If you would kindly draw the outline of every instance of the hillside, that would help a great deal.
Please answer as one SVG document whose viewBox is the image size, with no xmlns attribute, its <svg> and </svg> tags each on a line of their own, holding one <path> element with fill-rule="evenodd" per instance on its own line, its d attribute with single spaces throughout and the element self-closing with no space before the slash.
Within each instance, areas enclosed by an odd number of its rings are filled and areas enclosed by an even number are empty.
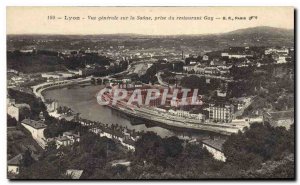
<svg viewBox="0 0 300 185">
<path fill-rule="evenodd" d="M 129 50 L 138 48 L 150 49 L 157 48 L 158 45 L 166 49 L 175 48 L 179 50 L 186 47 L 192 48 L 198 50 L 218 50 L 227 48 L 233 46 L 272 46 L 270 47 L 279 46 L 283 46 L 290 47 L 294 46 L 294 30 L 270 27 L 264 26 L 259 27 L 255 27 L 237 30 L 225 33 L 215 34 L 193 35 L 151 35 L 129 34 L 110 34 L 88 35 L 7 35 L 8 40 L 7 47 L 9 49 L 20 49 L 25 47 L 35 45 L 37 49 L 52 50 L 64 50 L 69 49 L 74 50 L 92 48 L 96 48 L 100 46 L 104 48 L 109 48 L 110 46 L 123 45 Z M 36 45 L 34 40 L 40 40 L 46 41 L 51 40 L 51 42 L 43 42 L 42 44 Z"/>
<path fill-rule="evenodd" d="M 253 35 L 270 36 L 274 36 L 289 37 L 293 37 L 294 33 L 294 30 L 288 29 L 278 28 L 265 26 L 261 26 L 259 27 L 255 27 L 243 29 L 240 29 L 223 34 L 226 35 L 244 35 L 249 36 Z"/>
</svg>

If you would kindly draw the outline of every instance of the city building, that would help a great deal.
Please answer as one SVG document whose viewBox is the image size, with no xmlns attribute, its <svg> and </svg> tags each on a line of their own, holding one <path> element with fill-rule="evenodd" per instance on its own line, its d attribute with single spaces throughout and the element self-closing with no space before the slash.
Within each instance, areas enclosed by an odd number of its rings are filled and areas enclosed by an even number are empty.
<svg viewBox="0 0 300 185">
<path fill-rule="evenodd" d="M 42 122 L 45 121 L 45 117 L 43 112 L 41 111 L 39 115 L 39 118 Z"/>
<path fill-rule="evenodd" d="M 185 72 L 189 72 L 194 70 L 195 66 L 195 64 L 190 64 L 188 65 L 184 65 L 183 68 L 184 73 Z"/>
<path fill-rule="evenodd" d="M 274 54 L 272 57 L 273 57 L 277 64 L 280 64 L 287 63 L 287 59 L 286 61 L 287 57 L 283 55 Z"/>
<path fill-rule="evenodd" d="M 19 174 L 20 170 L 20 168 L 22 161 L 23 157 L 22 154 L 18 154 L 18 155 L 7 161 L 7 172 L 10 173 L 15 174 L 15 175 Z"/>
<path fill-rule="evenodd" d="M 221 76 L 222 75 L 226 75 L 230 74 L 230 69 L 231 67 L 222 66 L 218 66 L 218 68 Z"/>
<path fill-rule="evenodd" d="M 62 80 L 63 78 L 64 77 L 60 74 L 58 74 L 54 72 L 50 72 L 48 73 L 43 73 L 41 74 L 42 78 L 46 78 L 47 80 L 47 81 Z"/>
<path fill-rule="evenodd" d="M 284 111 L 268 112 L 264 113 L 263 117 L 264 121 L 269 122 L 271 126 L 278 127 L 286 127 L 284 128 L 289 129 L 290 127 L 294 122 L 294 110 L 287 110 L 289 111 Z"/>
<path fill-rule="evenodd" d="M 16 104 L 14 99 L 8 99 L 7 106 L 7 114 L 14 118 L 18 121 L 19 121 L 20 114 L 25 108 L 30 109 L 30 106 L 28 104 L 24 103 L 22 103 Z"/>
<path fill-rule="evenodd" d="M 188 112 L 190 111 L 178 110 L 173 110 L 172 109 L 168 110 L 169 113 L 173 115 L 175 115 L 181 117 L 195 119 L 203 121 L 205 120 L 205 115 L 201 114 L 195 114 Z"/>
<path fill-rule="evenodd" d="M 203 55 L 202 60 L 204 61 L 208 61 L 209 60 L 209 56 L 207 55 Z"/>
<path fill-rule="evenodd" d="M 91 75 L 97 71 L 93 68 L 91 67 L 88 68 L 80 69 L 79 70 L 78 75 L 81 76 L 86 76 Z"/>
<path fill-rule="evenodd" d="M 46 103 L 47 111 L 49 112 L 53 112 L 57 110 L 58 106 L 58 102 L 56 101 L 52 101 L 48 103 Z"/>
<path fill-rule="evenodd" d="M 25 82 L 27 80 L 19 76 L 15 76 L 11 78 L 11 82 L 12 81 L 16 84 L 20 84 Z"/>
<path fill-rule="evenodd" d="M 57 147 L 58 148 L 62 146 L 68 146 L 72 145 L 76 142 L 79 142 L 80 140 L 80 134 L 75 134 L 71 132 L 65 132 L 64 131 L 63 136 L 60 136 L 56 138 L 55 139 Z"/>
<path fill-rule="evenodd" d="M 32 54 L 34 51 L 34 49 L 22 49 L 21 48 L 20 53 L 27 54 Z"/>
<path fill-rule="evenodd" d="M 15 118 L 18 122 L 19 120 L 19 108 L 14 105 L 8 105 L 7 110 L 7 114 L 9 115 L 13 118 Z"/>
<path fill-rule="evenodd" d="M 225 103 L 213 103 L 209 104 L 209 118 L 211 121 L 218 122 L 223 122 L 228 123 L 232 121 L 233 117 L 234 109 L 233 105 Z"/>
<path fill-rule="evenodd" d="M 47 126 L 48 125 L 45 125 L 43 121 L 37 121 L 29 119 L 25 119 L 21 121 L 21 125 L 25 127 L 32 135 L 33 139 L 35 139 L 39 145 L 43 148 L 45 148 L 46 145 L 44 135 L 44 131 Z"/>
<path fill-rule="evenodd" d="M 225 142 L 225 140 L 219 139 L 207 139 L 202 141 L 202 147 L 206 149 L 207 149 L 208 152 L 212 154 L 215 159 L 221 161 L 225 162 L 226 160 L 226 158 L 223 152 L 223 145 Z"/>
<path fill-rule="evenodd" d="M 66 172 L 66 175 L 71 177 L 71 179 L 80 179 L 81 176 L 83 172 L 83 170 L 68 169 Z"/>
<path fill-rule="evenodd" d="M 226 90 L 224 90 L 218 89 L 217 92 L 217 96 L 220 97 L 226 97 L 227 93 Z"/>
<path fill-rule="evenodd" d="M 248 106 L 252 101 L 252 98 L 250 97 L 240 97 L 238 98 L 232 98 L 231 100 L 237 111 L 241 110 Z"/>
<path fill-rule="evenodd" d="M 127 147 L 128 151 L 129 150 L 135 151 L 135 141 L 130 138 L 125 137 L 121 142 L 122 145 L 126 147 Z"/>
<path fill-rule="evenodd" d="M 206 67 L 204 73 L 206 75 L 219 75 L 220 74 L 220 70 L 216 67 Z"/>
<path fill-rule="evenodd" d="M 58 73 L 64 78 L 70 78 L 75 76 L 75 73 L 67 72 L 60 72 L 62 73 Z"/>
<path fill-rule="evenodd" d="M 284 55 L 288 55 L 289 54 L 289 50 L 286 48 L 277 49 L 273 48 L 269 48 L 265 50 L 265 53 L 266 55 L 275 53 Z"/>
<path fill-rule="evenodd" d="M 199 65 L 195 66 L 194 69 L 195 73 L 200 74 L 204 74 L 205 72 L 205 68 L 203 66 Z"/>
<path fill-rule="evenodd" d="M 224 57 L 228 57 L 230 59 L 234 58 L 241 59 L 239 58 L 253 57 L 253 55 L 247 54 L 235 54 L 225 53 L 221 53 L 221 56 Z"/>
</svg>

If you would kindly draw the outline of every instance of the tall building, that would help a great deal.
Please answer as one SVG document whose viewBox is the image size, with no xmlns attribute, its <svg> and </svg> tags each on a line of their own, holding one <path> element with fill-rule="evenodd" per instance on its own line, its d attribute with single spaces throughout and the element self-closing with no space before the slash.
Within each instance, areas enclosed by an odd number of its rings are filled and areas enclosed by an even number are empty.
<svg viewBox="0 0 300 185">
<path fill-rule="evenodd" d="M 18 107 L 17 107 L 14 105 L 9 105 L 7 108 L 7 114 L 11 116 L 11 117 L 17 119 L 15 120 L 19 121 L 19 112 L 20 112 Z"/>
<path fill-rule="evenodd" d="M 23 110 L 27 108 L 28 109 L 30 109 L 30 106 L 29 105 L 24 103 L 20 103 L 16 104 L 15 102 L 16 101 L 12 99 L 8 99 L 7 108 L 7 114 L 14 118 L 18 121 L 19 121 L 20 115 L 21 115 Z"/>
<path fill-rule="evenodd" d="M 234 106 L 230 104 L 224 103 L 213 103 L 209 104 L 209 119 L 212 121 L 219 122 L 223 122 L 227 123 L 231 122 L 233 118 Z"/>
</svg>

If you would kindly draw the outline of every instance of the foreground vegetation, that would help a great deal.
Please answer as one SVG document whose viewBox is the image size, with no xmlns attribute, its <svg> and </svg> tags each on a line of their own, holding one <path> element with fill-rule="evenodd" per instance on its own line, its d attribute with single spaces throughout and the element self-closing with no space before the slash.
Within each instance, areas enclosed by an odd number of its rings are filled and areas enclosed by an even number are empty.
<svg viewBox="0 0 300 185">
<path fill-rule="evenodd" d="M 227 159 L 225 163 L 215 160 L 210 153 L 201 147 L 201 144 L 190 144 L 181 140 L 176 137 L 162 138 L 152 132 L 144 133 L 140 139 L 136 142 L 136 149 L 134 153 L 126 150 L 118 143 L 114 140 L 105 137 L 101 137 L 89 132 L 85 132 L 81 137 L 81 141 L 72 146 L 56 149 L 55 145 L 49 145 L 44 152 L 40 160 L 22 168 L 18 178 L 23 179 L 61 179 L 70 177 L 64 175 L 67 169 L 78 169 L 84 171 L 81 178 L 88 179 L 177 179 L 229 178 L 294 178 L 294 127 L 287 131 L 283 128 L 274 128 L 267 124 L 254 124 L 243 133 L 234 134 L 230 136 L 224 145 L 224 152 Z M 115 160 L 130 161 L 130 166 L 122 165 L 112 165 Z"/>
</svg>

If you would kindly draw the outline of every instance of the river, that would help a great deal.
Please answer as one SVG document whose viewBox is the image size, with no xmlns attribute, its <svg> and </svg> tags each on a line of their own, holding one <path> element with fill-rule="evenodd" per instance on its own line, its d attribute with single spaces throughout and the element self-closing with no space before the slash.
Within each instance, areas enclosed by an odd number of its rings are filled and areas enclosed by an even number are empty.
<svg viewBox="0 0 300 185">
<path fill-rule="evenodd" d="M 175 135 L 178 136 L 191 136 L 202 137 L 208 134 L 202 133 L 191 133 L 174 131 L 156 126 L 152 127 L 147 127 L 143 122 L 138 124 L 132 124 L 130 120 L 126 117 L 122 116 L 122 114 L 105 106 L 99 105 L 97 102 L 96 95 L 103 87 L 103 85 L 77 85 L 75 86 L 66 87 L 60 88 L 47 90 L 43 92 L 45 99 L 50 99 L 58 101 L 59 106 L 66 106 L 72 109 L 75 113 L 80 113 L 80 117 L 86 119 L 93 121 L 98 121 L 102 123 L 110 125 L 113 124 L 117 124 L 121 125 L 125 127 L 126 126 L 130 129 L 134 129 L 137 131 L 142 131 L 146 132 L 148 131 L 152 131 L 156 133 L 162 137 L 167 137 Z"/>
</svg>

